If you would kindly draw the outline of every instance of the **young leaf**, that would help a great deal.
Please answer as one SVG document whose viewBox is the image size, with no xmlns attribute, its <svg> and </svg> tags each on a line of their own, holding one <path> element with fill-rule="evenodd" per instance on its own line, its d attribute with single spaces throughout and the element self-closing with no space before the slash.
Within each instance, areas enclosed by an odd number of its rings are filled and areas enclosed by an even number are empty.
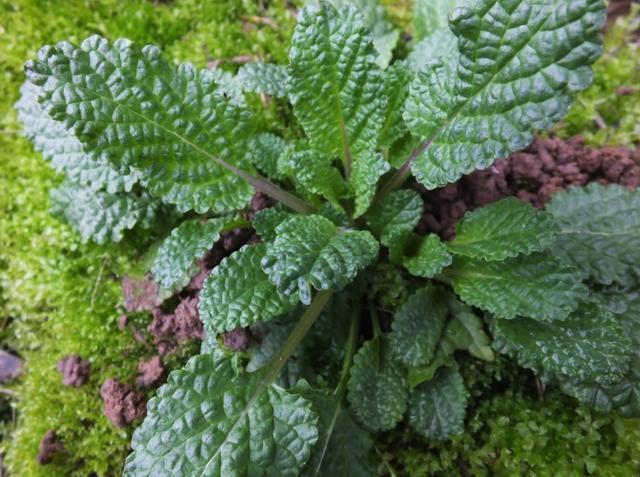
<svg viewBox="0 0 640 477">
<path fill-rule="evenodd" d="M 259 211 L 255 214 L 252 221 L 252 225 L 258 235 L 266 242 L 270 242 L 274 240 L 276 236 L 275 228 L 286 219 L 292 215 L 292 214 L 280 206 L 276 205 Z"/>
<path fill-rule="evenodd" d="M 264 243 L 263 244 L 246 245 L 226 258 L 214 269 L 206 280 L 200 294 L 199 307 L 200 317 L 204 324 L 207 332 L 218 333 L 231 330 L 238 327 L 244 327 L 257 322 L 269 321 L 291 310 L 295 304 L 291 298 L 282 297 L 259 266 L 266 253 L 267 247 Z"/>
<path fill-rule="evenodd" d="M 495 159 L 505 157 L 531 143 L 533 129 L 548 129 L 567 112 L 575 93 L 585 89 L 591 82 L 592 74 L 590 66 L 602 52 L 599 35 L 605 20 L 604 3 L 600 0 L 516 0 L 506 3 L 493 0 L 478 0 L 467 6 L 456 8 L 449 17 L 449 23 L 458 40 L 457 61 L 447 58 L 419 72 L 412 84 L 405 112 L 405 119 L 411 132 L 424 140 L 418 156 L 412 162 L 412 171 L 419 182 L 431 189 L 447 184 L 476 169 L 488 167 Z"/>
<path fill-rule="evenodd" d="M 631 349 L 631 340 L 611 314 L 591 304 L 583 304 L 565 321 L 541 322 L 525 318 L 519 318 L 515 320 L 496 320 L 494 335 L 496 339 L 495 347 L 501 351 L 514 354 L 522 366 L 533 369 L 539 373 L 544 371 L 553 375 L 560 374 L 585 381 L 595 381 L 602 384 L 610 384 L 621 380 L 629 368 L 629 353 Z"/>
<path fill-rule="evenodd" d="M 173 292 L 187 285 L 189 281 L 197 270 L 196 261 L 204 256 L 206 252 L 210 250 L 220 237 L 220 233 L 242 223 L 228 218 L 219 218 L 206 221 L 192 220 L 185 221 L 172 231 L 170 235 L 161 243 L 151 266 L 151 271 L 157 284 L 165 291 Z"/>
<path fill-rule="evenodd" d="M 85 242 L 90 239 L 100 244 L 110 241 L 117 242 L 121 240 L 124 232 L 138 226 L 149 229 L 157 219 L 164 216 L 171 215 L 171 210 L 155 199 L 150 197 L 145 193 L 138 194 L 121 192 L 122 193 L 110 194 L 103 191 L 96 191 L 89 187 L 85 187 L 66 181 L 58 188 L 51 190 L 52 213 L 70 224 L 82 237 Z"/>
<path fill-rule="evenodd" d="M 539 211 L 532 206 L 517 199 L 510 197 L 465 214 L 464 218 L 456 224 L 456 237 L 446 245 L 453 254 L 474 258 L 479 258 L 489 261 L 499 261 L 522 254 L 529 254 L 543 251 L 554 241 L 555 225 L 552 217 L 547 213 Z"/>
<path fill-rule="evenodd" d="M 490 340 L 483 328 L 483 322 L 478 316 L 473 313 L 469 307 L 462 303 L 452 294 L 447 294 L 447 303 L 449 311 L 454 317 L 447 325 L 444 332 L 441 345 L 448 353 L 452 353 L 457 350 L 468 350 L 470 354 L 479 359 L 487 361 L 492 361 L 496 358 L 491 347 Z"/>
<path fill-rule="evenodd" d="M 39 51 L 37 60 L 29 61 L 25 67 L 29 79 L 42 88 L 40 99 L 53 119 L 64 123 L 79 139 L 87 153 L 97 160 L 108 161 L 120 168 L 132 166 L 140 170 L 151 192 L 183 210 L 193 209 L 202 213 L 209 211 L 222 212 L 240 208 L 249 201 L 252 191 L 247 182 L 228 169 L 241 165 L 246 140 L 252 129 L 248 111 L 223 96 L 213 74 L 206 70 L 198 71 L 188 64 L 175 68 L 162 59 L 157 48 L 150 46 L 142 48 L 127 40 L 121 39 L 111 44 L 99 36 L 91 36 L 78 46 L 65 42 L 52 46 L 45 46 Z"/>
<path fill-rule="evenodd" d="M 380 153 L 373 153 L 368 155 L 365 155 L 353 164 L 352 174 L 349 179 L 349 184 L 352 191 L 355 196 L 355 209 L 353 215 L 354 218 L 358 218 L 367 211 L 374 198 L 376 190 L 376 185 L 380 177 L 390 169 L 390 165 L 386 162 Z"/>
<path fill-rule="evenodd" d="M 368 223 L 372 231 L 380 240 L 383 245 L 390 246 L 400 237 L 406 236 L 410 234 L 418 223 L 423 213 L 423 202 L 418 192 L 408 189 L 403 189 L 391 193 L 377 204 L 370 212 L 367 217 Z"/>
<path fill-rule="evenodd" d="M 568 260 L 599 283 L 608 284 L 614 282 L 627 283 L 631 281 L 633 276 L 640 273 L 640 191 L 632 192 L 621 186 L 615 185 L 603 186 L 595 182 L 584 188 L 572 188 L 568 191 L 557 193 L 546 208 L 557 221 L 560 229 L 556 243 L 553 249 L 556 254 Z"/>
<path fill-rule="evenodd" d="M 403 264 L 412 275 L 426 278 L 430 278 L 440 273 L 446 267 L 452 263 L 452 258 L 448 251 L 446 246 L 437 235 L 431 234 L 421 240 L 417 252 L 410 257 L 404 257 Z"/>
<path fill-rule="evenodd" d="M 368 460 L 368 455 L 374 445 L 369 434 L 360 427 L 343 404 L 341 396 L 330 395 L 325 392 L 308 388 L 301 390 L 299 385 L 295 390 L 312 403 L 312 409 L 319 415 L 318 426 L 319 439 L 312 452 L 311 458 L 302 471 L 302 477 L 334 477 L 338 476 L 361 477 L 370 477 L 375 474 Z"/>
<path fill-rule="evenodd" d="M 426 366 L 431 362 L 435 354 L 447 317 L 448 311 L 444 293 L 440 289 L 430 286 L 415 292 L 396 312 L 392 326 L 392 332 L 388 335 L 394 356 L 401 362 L 408 366 Z"/>
<path fill-rule="evenodd" d="M 468 393 L 461 376 L 456 368 L 441 368 L 432 380 L 423 383 L 412 390 L 409 405 L 409 421 L 414 429 L 428 439 L 445 440 L 464 431 L 464 420 L 468 397 Z"/>
<path fill-rule="evenodd" d="M 286 391 L 278 386 L 264 381 L 260 373 L 236 376 L 230 359 L 204 354 L 193 357 L 184 368 L 171 373 L 167 382 L 149 402 L 147 417 L 133 435 L 132 451 L 125 464 L 124 475 L 134 477 L 165 475 L 203 475 L 221 477 L 229 475 L 281 476 L 297 475 L 310 456 L 312 447 L 318 439 L 317 416 L 312 411 L 309 402 L 300 396 Z"/>
<path fill-rule="evenodd" d="M 244 91 L 252 92 L 269 95 L 280 98 L 286 97 L 287 93 L 286 89 L 287 75 L 287 71 L 285 67 L 278 65 L 266 63 L 249 63 L 242 66 L 238 71 L 236 78 Z"/>
<path fill-rule="evenodd" d="M 547 254 L 539 253 L 526 256 L 521 256 L 500 262 L 490 262 L 462 257 L 456 258 L 451 269 L 453 289 L 468 304 L 487 310 L 501 318 L 510 319 L 519 315 L 541 320 L 564 320 L 580 303 L 588 298 L 588 288 L 582 283 L 580 273 Z"/>
<path fill-rule="evenodd" d="M 393 359 L 391 347 L 386 337 L 378 336 L 364 344 L 355 355 L 350 378 L 348 382 L 348 399 L 354 412 L 364 426 L 373 431 L 392 429 L 402 418 L 407 406 L 407 388 L 405 372 L 402 366 Z"/>
<path fill-rule="evenodd" d="M 41 88 L 27 81 L 21 86 L 21 98 L 15 105 L 20 120 L 23 125 L 23 130 L 28 139 L 32 142 L 36 150 L 42 153 L 43 157 L 51 162 L 52 167 L 57 171 L 66 174 L 69 181 L 80 186 L 90 188 L 95 191 L 102 191 L 111 194 L 119 192 L 130 192 L 139 180 L 138 174 L 132 171 L 128 173 L 121 173 L 110 164 L 104 161 L 95 160 L 85 153 L 79 140 L 60 123 L 52 119 L 37 101 Z"/>
<path fill-rule="evenodd" d="M 384 121 L 381 128 L 379 143 L 381 147 L 390 147 L 407 133 L 407 129 L 402 116 L 404 108 L 404 103 L 408 95 L 408 86 L 413 76 L 408 64 L 404 61 L 397 61 L 384 72 L 384 94 L 387 99 L 385 113 Z"/>
<path fill-rule="evenodd" d="M 412 50 L 407 59 L 408 63 L 412 70 L 416 72 L 425 68 L 430 64 L 436 62 L 440 58 L 447 58 L 447 61 L 456 61 L 457 49 L 457 38 L 448 27 L 444 27 L 437 30 L 414 45 Z"/>
<path fill-rule="evenodd" d="M 339 228 L 329 220 L 319 215 L 292 216 L 276 227 L 276 239 L 267 248 L 267 252 L 261 263 L 263 269 L 280 292 L 287 296 L 298 291 L 301 303 L 308 304 L 311 298 L 311 285 L 317 290 L 342 289 L 356 277 L 358 271 L 372 263 L 378 254 L 378 243 L 368 231 L 361 231 Z"/>
<path fill-rule="evenodd" d="M 251 163 L 261 172 L 271 179 L 280 180 L 285 178 L 278 170 L 278 161 L 281 156 L 287 149 L 287 144 L 281 137 L 268 133 L 262 133 L 251 138 L 247 146 L 246 155 L 247 160 Z"/>
<path fill-rule="evenodd" d="M 352 7 L 337 11 L 329 3 L 321 2 L 318 6 L 308 6 L 301 10 L 293 36 L 290 54 L 290 74 L 288 88 L 294 111 L 309 139 L 311 147 L 342 159 L 348 178 L 353 163 L 374 153 L 384 113 L 384 99 L 381 94 L 382 78 L 379 67 L 375 64 L 376 56 L 361 15 Z"/>
<path fill-rule="evenodd" d="M 448 14 L 453 11 L 460 2 L 460 0 L 415 0 L 413 4 L 413 38 L 418 41 L 431 35 L 438 30 L 448 26 Z"/>
</svg>

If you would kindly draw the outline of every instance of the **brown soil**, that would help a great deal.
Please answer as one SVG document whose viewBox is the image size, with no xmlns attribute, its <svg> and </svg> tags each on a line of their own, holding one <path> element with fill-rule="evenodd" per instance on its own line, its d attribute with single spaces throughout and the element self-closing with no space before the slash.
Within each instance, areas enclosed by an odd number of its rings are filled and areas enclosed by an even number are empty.
<svg viewBox="0 0 640 477">
<path fill-rule="evenodd" d="M 3 382 L 18 378 L 22 374 L 23 366 L 23 362 L 21 359 L 14 355 L 5 351 L 0 351 L 0 382 Z"/>
<path fill-rule="evenodd" d="M 483 206 L 507 196 L 515 196 L 541 209 L 555 192 L 573 185 L 582 186 L 590 182 L 617 183 L 632 188 L 640 186 L 640 151 L 617 147 L 607 147 L 596 149 L 585 146 L 581 138 L 577 137 L 567 141 L 556 139 L 538 139 L 525 150 L 515 153 L 505 160 L 498 160 L 486 170 L 474 172 L 455 183 L 429 192 L 417 183 L 414 187 L 422 193 L 425 203 L 425 212 L 416 230 L 420 234 L 436 233 L 446 240 L 452 238 L 455 232 L 455 223 L 468 211 Z"/>
<path fill-rule="evenodd" d="M 103 411 L 105 415 L 111 422 L 114 426 L 122 428 L 146 414 L 146 403 L 143 395 L 135 390 L 127 384 L 123 384 L 112 378 L 104 382 L 100 390 L 100 394 L 103 400 Z"/>
<path fill-rule="evenodd" d="M 122 279 L 122 285 L 124 300 L 124 304 L 127 311 L 147 311 L 152 309 L 160 304 L 160 300 L 158 294 L 158 288 L 154 281 L 149 277 L 137 280 L 127 276 Z"/>
<path fill-rule="evenodd" d="M 39 451 L 37 456 L 37 460 L 40 465 L 47 465 L 58 455 L 65 452 L 65 447 L 58 437 L 54 430 L 48 430 L 45 434 L 39 445 Z"/>
<path fill-rule="evenodd" d="M 251 336 L 246 328 L 239 327 L 235 329 L 230 331 L 223 334 L 223 339 L 224 345 L 228 348 L 233 351 L 242 351 L 247 350 L 251 342 Z"/>
<path fill-rule="evenodd" d="M 76 355 L 70 355 L 63 358 L 58 362 L 57 367 L 62 376 L 62 383 L 67 386 L 79 387 L 85 384 L 89 378 L 91 366 L 89 362 Z"/>
<path fill-rule="evenodd" d="M 163 364 L 160 356 L 155 356 L 148 360 L 139 363 L 137 368 L 138 374 L 136 381 L 137 385 L 147 388 L 154 387 L 162 381 L 165 375 L 166 370 Z"/>
</svg>

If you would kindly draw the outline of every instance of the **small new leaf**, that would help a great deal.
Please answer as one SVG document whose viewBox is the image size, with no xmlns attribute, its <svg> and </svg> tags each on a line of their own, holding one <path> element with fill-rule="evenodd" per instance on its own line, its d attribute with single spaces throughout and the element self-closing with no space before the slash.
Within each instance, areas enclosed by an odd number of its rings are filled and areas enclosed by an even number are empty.
<svg viewBox="0 0 640 477">
<path fill-rule="evenodd" d="M 446 245 L 453 254 L 490 261 L 499 261 L 522 254 L 529 254 L 543 251 L 554 242 L 556 229 L 552 216 L 547 213 L 539 211 L 529 204 L 511 197 L 499 201 L 466 214 L 462 220 L 456 224 L 456 237 Z"/>
<path fill-rule="evenodd" d="M 236 78 L 244 91 L 264 94 L 280 98 L 286 97 L 287 93 L 286 89 L 287 75 L 286 67 L 278 65 L 266 63 L 249 63 L 242 66 L 238 71 Z"/>
<path fill-rule="evenodd" d="M 457 5 L 461 3 L 460 0 L 415 0 L 413 3 L 413 38 L 418 41 L 430 36 L 435 32 L 444 28 L 448 27 L 448 14 L 455 9 Z"/>
<path fill-rule="evenodd" d="M 588 296 L 588 289 L 582 282 L 580 273 L 548 254 L 538 253 L 530 255 L 517 257 L 500 262 L 490 262 L 462 257 L 455 258 L 451 271 L 453 288 L 462 299 L 469 304 L 491 312 L 500 318 L 511 319 L 519 315 L 541 320 L 563 320 L 578 307 L 579 303 L 586 300 Z"/>
<path fill-rule="evenodd" d="M 355 278 L 359 271 L 373 262 L 378 254 L 379 244 L 369 232 L 340 228 L 324 217 L 316 215 L 307 216 L 292 216 L 276 227 L 276 238 L 267 248 L 267 252 L 261 263 L 263 269 L 280 292 L 288 296 L 297 291 L 302 303 L 309 304 L 311 299 L 311 285 L 317 290 L 342 289 Z"/>
<path fill-rule="evenodd" d="M 355 355 L 348 385 L 348 399 L 354 412 L 364 426 L 371 430 L 388 430 L 393 428 L 402 418 L 407 406 L 407 389 L 405 372 L 401 364 L 394 360 L 391 347 L 386 337 L 378 336 L 364 344 Z"/>
<path fill-rule="evenodd" d="M 409 405 L 409 421 L 414 429 L 428 439 L 445 440 L 464 431 L 464 420 L 468 397 L 468 393 L 461 376 L 456 368 L 441 368 L 432 380 L 423 383 L 412 390 Z"/>
<path fill-rule="evenodd" d="M 404 257 L 403 264 L 412 275 L 426 278 L 430 278 L 435 276 L 452 263 L 452 258 L 447 249 L 447 246 L 442 242 L 438 236 L 434 234 L 430 234 L 421 241 L 416 252 L 409 257 Z"/>
</svg>

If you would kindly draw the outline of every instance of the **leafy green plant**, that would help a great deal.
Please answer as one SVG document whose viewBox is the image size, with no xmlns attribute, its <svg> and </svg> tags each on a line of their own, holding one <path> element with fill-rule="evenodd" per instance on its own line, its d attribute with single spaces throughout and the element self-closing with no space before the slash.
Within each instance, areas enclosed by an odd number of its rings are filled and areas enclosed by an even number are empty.
<svg viewBox="0 0 640 477">
<path fill-rule="evenodd" d="M 455 353 L 462 350 L 481 360 L 493 361 L 495 350 L 510 355 L 568 393 L 603 409 L 638 414 L 636 287 L 639 260 L 640 196 L 621 188 L 595 185 L 558 194 L 546 212 L 509 198 L 467 214 L 458 225 L 455 239 L 445 243 L 436 235 L 418 236 L 413 231 L 423 214 L 422 196 L 406 184 L 411 175 L 426 188 L 438 188 L 529 144 L 535 129 L 548 129 L 566 113 L 575 94 L 591 84 L 591 67 L 601 52 L 599 33 L 606 17 L 601 0 L 475 1 L 438 3 L 449 19 L 427 22 L 425 14 L 416 16 L 422 38 L 408 59 L 387 64 L 396 36 L 380 10 L 320 2 L 302 9 L 292 38 L 288 65 L 245 65 L 236 75 L 165 62 L 157 48 L 92 36 L 78 46 L 67 42 L 45 47 L 25 66 L 30 83 L 17 107 L 36 146 L 68 175 L 70 181 L 52 196 L 66 216 L 88 239 L 118 238 L 124 230 L 183 213 L 180 226 L 161 244 L 151 270 L 167 295 L 181 288 L 193 274 L 195 263 L 225 229 L 244 225 L 243 213 L 255 190 L 270 196 L 280 204 L 257 213 L 250 221 L 263 242 L 243 246 L 212 271 L 200 295 L 199 310 L 208 335 L 201 352 L 168 379 L 148 405 L 148 416 L 134 436 L 124 475 L 192 474 L 216 475 L 371 475 L 371 432 L 393 429 L 404 417 L 418 433 L 437 441 L 462 432 L 469 392 L 458 370 Z M 284 138 L 263 130 L 248 102 L 253 94 L 265 94 L 292 107 L 297 122 Z M 216 337 L 239 326 L 260 328 L 264 339 L 247 354 L 233 354 Z M 101 171 L 88 179 L 73 175 L 71 161 L 55 159 L 71 141 L 79 158 Z M 156 203 L 153 212 L 131 217 L 123 203 Z M 109 220 L 88 220 L 85 197 L 93 198 Z M 116 188 L 113 176 L 132 185 Z M 60 132 L 41 138 L 54 124 Z M 391 276 L 388 291 L 378 281 Z M 390 328 L 382 317 L 394 314 Z"/>
</svg>

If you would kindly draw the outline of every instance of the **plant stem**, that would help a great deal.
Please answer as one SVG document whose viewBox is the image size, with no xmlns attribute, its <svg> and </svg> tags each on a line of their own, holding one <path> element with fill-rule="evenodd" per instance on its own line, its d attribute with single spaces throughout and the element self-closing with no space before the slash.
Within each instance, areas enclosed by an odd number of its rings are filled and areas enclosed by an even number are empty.
<svg viewBox="0 0 640 477">
<path fill-rule="evenodd" d="M 374 307 L 372 303 L 369 303 L 369 307 L 371 318 L 374 335 L 376 337 L 381 336 L 382 332 L 380 327 L 379 318 L 378 314 Z"/>
<path fill-rule="evenodd" d="M 302 340 L 328 302 L 333 293 L 332 290 L 318 292 L 317 294 L 277 354 L 273 357 L 268 366 L 263 381 L 271 383 L 274 380 L 290 356 L 298 345 Z"/>
<path fill-rule="evenodd" d="M 347 347 L 338 385 L 334 393 L 336 396 L 340 396 L 344 390 L 349 374 L 353 358 L 355 354 L 357 343 L 358 334 L 360 322 L 361 307 L 359 303 L 355 308 L 354 311 L 351 322 L 347 342 Z"/>
</svg>

